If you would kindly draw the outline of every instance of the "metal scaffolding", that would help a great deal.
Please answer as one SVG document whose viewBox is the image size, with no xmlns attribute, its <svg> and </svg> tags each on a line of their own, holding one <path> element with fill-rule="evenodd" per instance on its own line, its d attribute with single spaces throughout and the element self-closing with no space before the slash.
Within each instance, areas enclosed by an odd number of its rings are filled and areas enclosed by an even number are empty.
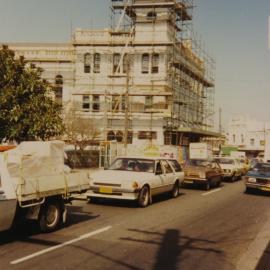
<svg viewBox="0 0 270 270">
<path fill-rule="evenodd" d="M 181 128 L 187 128 L 206 131 L 213 129 L 215 85 L 214 71 L 215 67 L 215 63 L 203 47 L 201 41 L 196 34 L 193 27 L 193 11 L 194 5 L 193 0 L 184 0 L 180 1 L 172 0 L 112 0 L 112 28 L 114 34 L 128 35 L 132 28 L 136 36 L 136 26 L 142 23 L 152 23 L 152 29 L 153 41 L 144 45 L 149 47 L 155 54 L 158 41 L 158 33 L 156 26 L 165 22 L 170 26 L 170 41 L 166 45 L 167 73 L 166 83 L 171 95 L 167 105 L 171 108 L 170 115 L 165 117 L 165 131 L 170 132 L 181 131 Z M 145 10 L 151 18 L 142 17 L 138 12 L 139 9 L 140 13 Z M 157 16 L 157 12 L 161 13 L 167 9 L 167 15 Z M 151 84 L 150 91 L 154 90 L 154 83 Z"/>
</svg>

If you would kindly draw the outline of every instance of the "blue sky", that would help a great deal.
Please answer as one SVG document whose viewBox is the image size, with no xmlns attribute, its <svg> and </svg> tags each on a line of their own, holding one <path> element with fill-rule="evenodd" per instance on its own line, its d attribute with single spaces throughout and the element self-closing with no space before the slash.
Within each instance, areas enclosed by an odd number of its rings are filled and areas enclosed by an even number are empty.
<svg viewBox="0 0 270 270">
<path fill-rule="evenodd" d="M 270 121 L 270 51 L 268 47 L 268 18 L 270 14 L 270 0 L 196 0 L 194 14 L 194 25 L 197 32 L 201 35 L 206 47 L 214 57 L 216 61 L 216 108 L 222 107 L 224 114 L 224 124 L 234 114 L 248 114 L 259 119 Z M 65 42 L 70 40 L 71 28 L 103 28 L 108 26 L 110 22 L 109 15 L 109 0 L 0 0 L 0 42 Z"/>
</svg>

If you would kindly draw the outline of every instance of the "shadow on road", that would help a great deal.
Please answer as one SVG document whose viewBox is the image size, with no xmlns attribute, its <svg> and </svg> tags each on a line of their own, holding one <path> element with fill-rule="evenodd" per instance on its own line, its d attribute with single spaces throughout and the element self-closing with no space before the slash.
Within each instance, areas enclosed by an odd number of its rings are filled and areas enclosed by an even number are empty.
<svg viewBox="0 0 270 270">
<path fill-rule="evenodd" d="M 83 207 L 77 206 L 67 206 L 67 211 L 68 209 L 67 216 L 67 221 L 64 227 L 69 227 L 74 225 L 80 223 L 94 219 L 98 218 L 101 215 L 93 215 L 93 213 L 91 212 L 85 211 L 84 212 Z"/>
<path fill-rule="evenodd" d="M 22 222 L 18 225 L 10 230 L 0 233 L 0 246 L 3 245 L 14 242 L 24 242 L 41 245 L 48 246 L 53 246 L 59 244 L 58 242 L 50 241 L 38 239 L 32 237 L 41 233 L 39 229 L 36 221 L 27 220 Z M 67 221 L 62 227 L 63 228 L 69 227 L 89 220 L 94 219 L 99 217 L 99 215 L 94 215 L 90 212 L 83 212 L 82 207 L 74 206 L 68 206 Z"/>
<path fill-rule="evenodd" d="M 270 241 L 262 256 L 259 261 L 258 266 L 257 264 L 256 270 L 269 270 L 270 268 Z"/>
<path fill-rule="evenodd" d="M 121 240 L 129 241 L 144 244 L 152 245 L 156 245 L 159 247 L 155 258 L 155 262 L 152 269 L 155 270 L 173 270 L 180 269 L 179 263 L 183 260 L 183 253 L 187 250 L 197 250 L 209 253 L 222 254 L 224 253 L 220 250 L 212 248 L 208 248 L 202 247 L 202 244 L 213 245 L 217 242 L 210 241 L 205 239 L 193 238 L 182 235 L 180 231 L 173 229 L 167 230 L 163 233 L 133 229 L 130 229 L 129 231 L 151 236 L 151 240 L 145 240 L 133 238 L 128 237 L 126 238 L 121 238 Z M 158 236 L 158 240 L 156 240 Z"/>
</svg>

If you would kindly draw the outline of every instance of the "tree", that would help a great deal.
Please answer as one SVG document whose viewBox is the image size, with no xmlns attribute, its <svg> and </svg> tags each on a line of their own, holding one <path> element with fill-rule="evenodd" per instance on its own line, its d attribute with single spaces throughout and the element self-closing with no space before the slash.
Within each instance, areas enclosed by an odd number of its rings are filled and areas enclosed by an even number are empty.
<svg viewBox="0 0 270 270">
<path fill-rule="evenodd" d="M 99 129 L 100 128 L 97 128 L 98 125 L 95 119 L 84 118 L 76 113 L 76 109 L 75 108 L 71 108 L 67 110 L 67 111 L 64 122 L 65 124 L 65 130 L 66 140 L 70 143 L 74 145 L 77 149 L 84 150 L 86 146 L 90 145 L 96 142 L 98 138 L 99 138 L 101 133 Z"/>
<path fill-rule="evenodd" d="M 61 115 L 61 106 L 53 101 L 52 96 L 53 94 L 51 85 L 45 80 L 41 78 L 42 73 L 42 69 L 26 62 L 23 57 L 16 58 L 15 53 L 4 45 L 0 51 L 0 127 L 0 140 L 14 140 L 18 142 L 28 140 L 44 140 L 56 136 L 61 135 L 64 130 Z"/>
</svg>

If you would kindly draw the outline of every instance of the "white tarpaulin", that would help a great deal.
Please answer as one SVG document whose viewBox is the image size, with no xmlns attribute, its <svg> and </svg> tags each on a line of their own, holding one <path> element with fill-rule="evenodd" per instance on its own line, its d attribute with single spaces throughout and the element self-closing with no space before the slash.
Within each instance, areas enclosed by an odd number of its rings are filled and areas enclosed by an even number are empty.
<svg viewBox="0 0 270 270">
<path fill-rule="evenodd" d="M 64 142 L 58 141 L 51 141 L 47 142 L 24 142 L 14 149 L 7 152 L 7 158 L 6 162 L 9 173 L 12 178 L 20 177 L 23 179 L 56 175 L 56 174 L 63 173 L 64 167 Z"/>
</svg>

